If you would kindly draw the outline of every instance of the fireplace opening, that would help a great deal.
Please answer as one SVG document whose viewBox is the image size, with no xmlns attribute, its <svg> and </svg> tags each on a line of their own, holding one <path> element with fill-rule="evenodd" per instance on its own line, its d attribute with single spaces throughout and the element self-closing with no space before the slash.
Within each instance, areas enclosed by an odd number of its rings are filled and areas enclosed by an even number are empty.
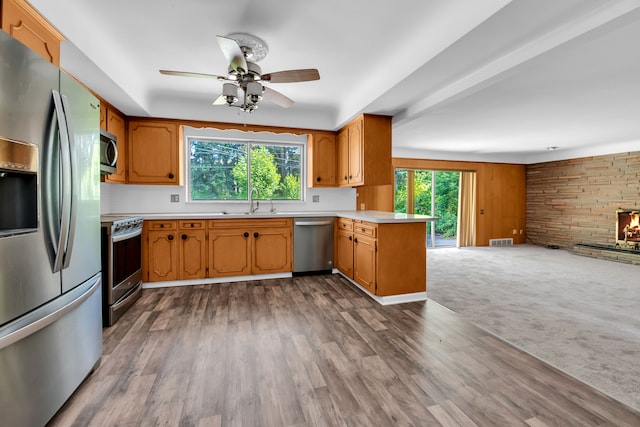
<svg viewBox="0 0 640 427">
<path fill-rule="evenodd" d="M 640 211 L 636 211 L 619 209 L 617 212 L 616 237 L 616 247 L 631 248 L 636 250 L 640 250 Z"/>
</svg>

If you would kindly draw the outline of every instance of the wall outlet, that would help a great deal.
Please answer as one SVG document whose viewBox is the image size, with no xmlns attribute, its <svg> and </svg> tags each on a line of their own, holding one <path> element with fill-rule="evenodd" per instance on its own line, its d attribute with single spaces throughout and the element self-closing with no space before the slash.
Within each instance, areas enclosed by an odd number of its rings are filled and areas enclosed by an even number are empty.
<svg viewBox="0 0 640 427">
<path fill-rule="evenodd" d="M 365 210 L 365 203 L 360 203 L 360 210 Z"/>
<path fill-rule="evenodd" d="M 312 198 L 312 202 L 314 203 L 318 203 L 320 199 L 319 196 L 320 195 L 313 195 Z"/>
<path fill-rule="evenodd" d="M 173 203 L 175 203 L 179 202 L 179 194 L 171 194 L 170 197 L 170 201 Z"/>
<path fill-rule="evenodd" d="M 513 235 L 516 235 L 517 234 L 517 230 L 515 229 L 513 229 Z"/>
</svg>

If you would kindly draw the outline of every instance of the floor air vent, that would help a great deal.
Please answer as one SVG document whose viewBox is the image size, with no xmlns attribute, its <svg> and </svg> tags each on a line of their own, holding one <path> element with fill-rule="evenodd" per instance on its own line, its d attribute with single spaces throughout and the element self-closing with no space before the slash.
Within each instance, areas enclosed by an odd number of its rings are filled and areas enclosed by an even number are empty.
<svg viewBox="0 0 640 427">
<path fill-rule="evenodd" d="M 489 242 L 489 246 L 494 246 L 498 247 L 507 246 L 513 246 L 513 239 L 511 238 L 506 238 L 502 239 L 490 239 Z"/>
</svg>

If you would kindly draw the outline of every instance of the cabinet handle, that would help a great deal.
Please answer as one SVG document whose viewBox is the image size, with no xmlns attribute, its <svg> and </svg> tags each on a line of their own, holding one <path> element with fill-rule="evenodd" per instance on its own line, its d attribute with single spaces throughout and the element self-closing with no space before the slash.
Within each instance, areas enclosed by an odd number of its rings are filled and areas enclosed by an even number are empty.
<svg viewBox="0 0 640 427">
<path fill-rule="evenodd" d="M 160 228 L 164 228 L 164 224 L 160 224 Z"/>
<path fill-rule="evenodd" d="M 169 174 L 168 172 L 168 177 L 169 179 L 173 179 L 174 178 L 174 174 L 170 172 Z"/>
<path fill-rule="evenodd" d="M 170 235 L 167 236 L 167 238 L 170 242 L 171 241 L 174 239 L 174 236 L 170 234 Z"/>
<path fill-rule="evenodd" d="M 243 237 L 245 238 L 249 237 L 249 233 L 248 232 L 244 232 Z"/>
<path fill-rule="evenodd" d="M 349 236 L 349 240 L 352 241 L 353 241 L 353 237 L 351 236 Z"/>
<path fill-rule="evenodd" d="M 317 177 L 316 180 L 318 182 L 322 181 L 321 180 L 321 177 Z"/>
<path fill-rule="evenodd" d="M 344 179 L 345 180 L 349 179 L 348 178 L 345 174 Z"/>
<path fill-rule="evenodd" d="M 254 232 L 253 236 L 254 238 L 258 238 L 259 237 L 259 233 L 258 232 Z"/>
<path fill-rule="evenodd" d="M 187 240 L 187 236 L 186 234 L 182 234 L 181 236 L 182 240 Z"/>
<path fill-rule="evenodd" d="M 352 175 L 349 175 L 349 179 L 352 179 Z"/>
<path fill-rule="evenodd" d="M 354 238 L 354 243 L 358 243 L 358 239 L 356 238 Z"/>
</svg>

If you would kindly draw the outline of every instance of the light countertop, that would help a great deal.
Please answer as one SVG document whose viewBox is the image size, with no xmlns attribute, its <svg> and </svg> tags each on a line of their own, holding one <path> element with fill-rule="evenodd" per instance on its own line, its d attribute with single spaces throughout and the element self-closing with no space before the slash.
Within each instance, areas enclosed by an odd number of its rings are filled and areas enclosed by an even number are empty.
<svg viewBox="0 0 640 427">
<path fill-rule="evenodd" d="M 181 219 L 245 219 L 268 218 L 297 217 L 321 217 L 325 216 L 347 218 L 375 223 L 390 223 L 431 222 L 437 220 L 437 217 L 423 215 L 398 213 L 368 210 L 366 211 L 303 211 L 299 212 L 291 211 L 278 211 L 274 213 L 266 212 L 259 212 L 252 214 L 237 212 L 183 213 L 124 213 L 110 214 L 108 215 L 129 216 L 139 216 L 146 220 Z"/>
</svg>

